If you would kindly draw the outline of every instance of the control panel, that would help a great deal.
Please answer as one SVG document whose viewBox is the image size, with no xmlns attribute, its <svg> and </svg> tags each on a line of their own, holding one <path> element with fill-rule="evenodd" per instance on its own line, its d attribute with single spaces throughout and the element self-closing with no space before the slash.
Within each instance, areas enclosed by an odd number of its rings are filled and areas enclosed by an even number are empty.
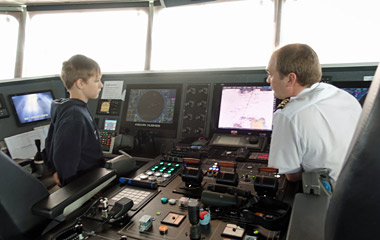
<svg viewBox="0 0 380 240">
<path fill-rule="evenodd" d="M 177 162 L 171 161 L 160 161 L 151 166 L 144 172 L 135 177 L 134 180 L 145 182 L 150 182 L 148 183 L 154 182 L 158 184 L 160 186 L 165 186 L 175 177 L 176 177 L 182 168 L 182 164 Z"/>
<path fill-rule="evenodd" d="M 111 146 L 113 137 L 115 137 L 115 132 L 105 131 L 99 131 L 100 142 L 102 147 L 102 150 L 105 151 L 109 151 Z"/>
<path fill-rule="evenodd" d="M 207 117 L 209 101 L 210 84 L 190 84 L 192 85 L 187 85 L 185 93 L 185 102 L 183 108 L 183 122 L 181 131 L 181 135 L 183 138 L 188 137 L 197 137 L 205 135 L 207 121 Z"/>
<path fill-rule="evenodd" d="M 108 231 L 91 234 L 87 231 L 87 238 L 92 239 L 124 239 L 130 239 L 229 239 L 280 239 L 281 235 L 285 230 L 290 216 L 290 205 L 283 201 L 287 183 L 283 177 L 267 168 L 265 164 L 250 162 L 239 163 L 233 162 L 222 163 L 214 159 L 207 159 L 197 162 L 184 159 L 183 163 L 178 163 L 162 161 L 161 157 L 139 170 L 136 177 L 129 179 L 135 181 L 130 183 L 122 182 L 107 195 L 98 206 L 87 212 L 86 220 L 82 221 L 87 230 L 97 226 L 98 222 L 110 220 L 107 224 L 113 229 L 112 233 L 117 233 L 116 237 L 111 238 Z M 171 166 L 178 164 L 178 170 L 174 170 L 170 177 L 166 176 L 166 186 L 158 186 L 157 183 L 163 183 L 158 178 L 163 177 L 164 173 L 159 177 L 148 179 L 143 175 L 152 176 L 167 166 Z M 132 199 L 133 205 L 124 213 L 124 217 L 115 218 L 113 208 L 122 209 L 128 199 Z M 199 179 L 201 184 L 196 184 Z M 104 201 L 108 201 L 106 206 Z M 140 184 L 144 182 L 148 184 Z"/>
<path fill-rule="evenodd" d="M 244 148 L 212 146 L 205 144 L 197 148 L 191 148 L 198 140 L 186 145 L 183 141 L 168 152 L 146 163 L 130 176 L 126 177 L 119 177 L 119 183 L 104 193 L 102 198 L 90 208 L 82 218 L 81 222 L 88 231 L 82 231 L 82 236 L 91 239 L 179 239 L 257 239 L 281 239 L 286 231 L 290 216 L 291 206 L 288 197 L 290 189 L 285 177 L 277 173 L 277 169 L 267 167 L 268 153 L 254 151 Z M 96 232 L 96 228 L 100 222 L 109 226 L 101 231 Z"/>
</svg>

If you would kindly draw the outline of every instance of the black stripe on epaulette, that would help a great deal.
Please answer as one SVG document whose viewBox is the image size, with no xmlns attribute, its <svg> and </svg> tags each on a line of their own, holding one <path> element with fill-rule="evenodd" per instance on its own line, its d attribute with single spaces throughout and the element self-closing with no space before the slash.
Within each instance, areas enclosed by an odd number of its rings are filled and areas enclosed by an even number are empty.
<svg viewBox="0 0 380 240">
<path fill-rule="evenodd" d="M 282 109 L 287 105 L 290 100 L 290 98 L 286 98 L 283 100 L 282 101 L 277 107 L 276 110 L 281 109 Z"/>
</svg>

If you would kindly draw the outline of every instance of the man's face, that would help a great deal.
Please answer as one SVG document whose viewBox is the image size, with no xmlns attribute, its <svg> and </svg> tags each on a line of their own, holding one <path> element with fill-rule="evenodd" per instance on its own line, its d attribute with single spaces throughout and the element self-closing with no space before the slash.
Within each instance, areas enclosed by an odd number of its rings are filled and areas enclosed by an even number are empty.
<svg viewBox="0 0 380 240">
<path fill-rule="evenodd" d="M 277 70 L 275 59 L 275 54 L 273 54 L 270 60 L 266 69 L 268 76 L 266 81 L 269 83 L 274 92 L 274 96 L 277 98 L 282 99 L 289 97 L 288 88 L 287 89 L 288 83 L 287 75 L 281 79 L 279 72 Z"/>
</svg>

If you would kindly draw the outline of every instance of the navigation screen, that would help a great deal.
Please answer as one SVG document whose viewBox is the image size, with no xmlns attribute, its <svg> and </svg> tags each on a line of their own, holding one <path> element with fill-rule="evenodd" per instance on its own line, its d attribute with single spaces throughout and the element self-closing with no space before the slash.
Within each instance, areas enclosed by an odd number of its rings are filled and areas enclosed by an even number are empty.
<svg viewBox="0 0 380 240">
<path fill-rule="evenodd" d="M 11 95 L 10 98 L 13 107 L 14 107 L 17 117 L 18 122 L 21 124 L 25 124 L 49 119 L 50 117 L 50 113 L 51 103 L 53 100 L 52 91 L 43 91 L 45 92 L 40 92 L 20 94 Z"/>
<path fill-rule="evenodd" d="M 104 125 L 104 130 L 108 130 L 115 131 L 116 129 L 117 120 L 106 119 Z"/>
<path fill-rule="evenodd" d="M 174 110 L 176 98 L 176 89 L 131 89 L 130 91 L 127 112 L 126 121 L 138 122 L 151 123 L 160 123 L 169 124 L 173 123 L 174 115 Z"/>
<path fill-rule="evenodd" d="M 272 130 L 273 115 L 275 104 L 275 99 L 274 94 L 270 86 L 223 86 L 221 95 L 221 99 L 219 115 L 218 128 L 223 129 L 234 129 L 257 130 Z"/>
<path fill-rule="evenodd" d="M 359 101 L 364 95 L 368 93 L 369 88 L 366 88 L 362 87 L 364 88 L 359 87 L 355 88 L 354 87 L 350 88 L 341 88 L 341 89 L 346 91 L 352 95 Z"/>
</svg>

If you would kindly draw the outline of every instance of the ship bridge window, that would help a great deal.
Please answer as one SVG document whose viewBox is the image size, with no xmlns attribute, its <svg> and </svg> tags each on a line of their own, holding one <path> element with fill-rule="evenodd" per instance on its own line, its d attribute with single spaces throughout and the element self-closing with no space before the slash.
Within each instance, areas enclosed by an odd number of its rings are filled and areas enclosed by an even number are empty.
<svg viewBox="0 0 380 240">
<path fill-rule="evenodd" d="M 17 49 L 18 33 L 18 29 L 19 23 L 17 19 L 11 15 L 5 14 L 0 13 L 0 53 L 0 79 L 10 79 L 14 77 L 15 66 Z"/>
<path fill-rule="evenodd" d="M 237 1 L 213 1 L 207 3 L 181 6 L 169 8 L 164 8 L 155 13 L 153 32 L 152 58 L 151 69 L 158 70 L 197 69 L 266 66 L 274 45 L 274 31 L 273 27 L 274 11 L 274 5 L 273 1 L 245 0 Z"/>
<path fill-rule="evenodd" d="M 283 3 L 281 30 L 281 46 L 288 43 L 299 42 L 309 44 L 318 54 L 322 64 L 379 62 L 380 58 L 380 35 L 378 32 L 378 28 L 380 21 L 378 10 L 380 6 L 380 1 L 366 0 L 359 1 L 351 0 L 312 0 L 304 1 L 288 0 Z"/>
<path fill-rule="evenodd" d="M 47 75 L 60 73 L 62 62 L 66 60 L 75 54 L 83 54 L 96 60 L 100 65 L 103 72 L 138 71 L 144 69 L 146 39 L 148 20 L 148 10 L 141 8 L 127 8 L 129 9 L 98 10 L 94 11 L 88 10 L 77 10 L 57 12 L 53 11 L 33 12 L 29 13 L 30 19 L 26 35 L 24 68 L 23 77 Z"/>
</svg>

